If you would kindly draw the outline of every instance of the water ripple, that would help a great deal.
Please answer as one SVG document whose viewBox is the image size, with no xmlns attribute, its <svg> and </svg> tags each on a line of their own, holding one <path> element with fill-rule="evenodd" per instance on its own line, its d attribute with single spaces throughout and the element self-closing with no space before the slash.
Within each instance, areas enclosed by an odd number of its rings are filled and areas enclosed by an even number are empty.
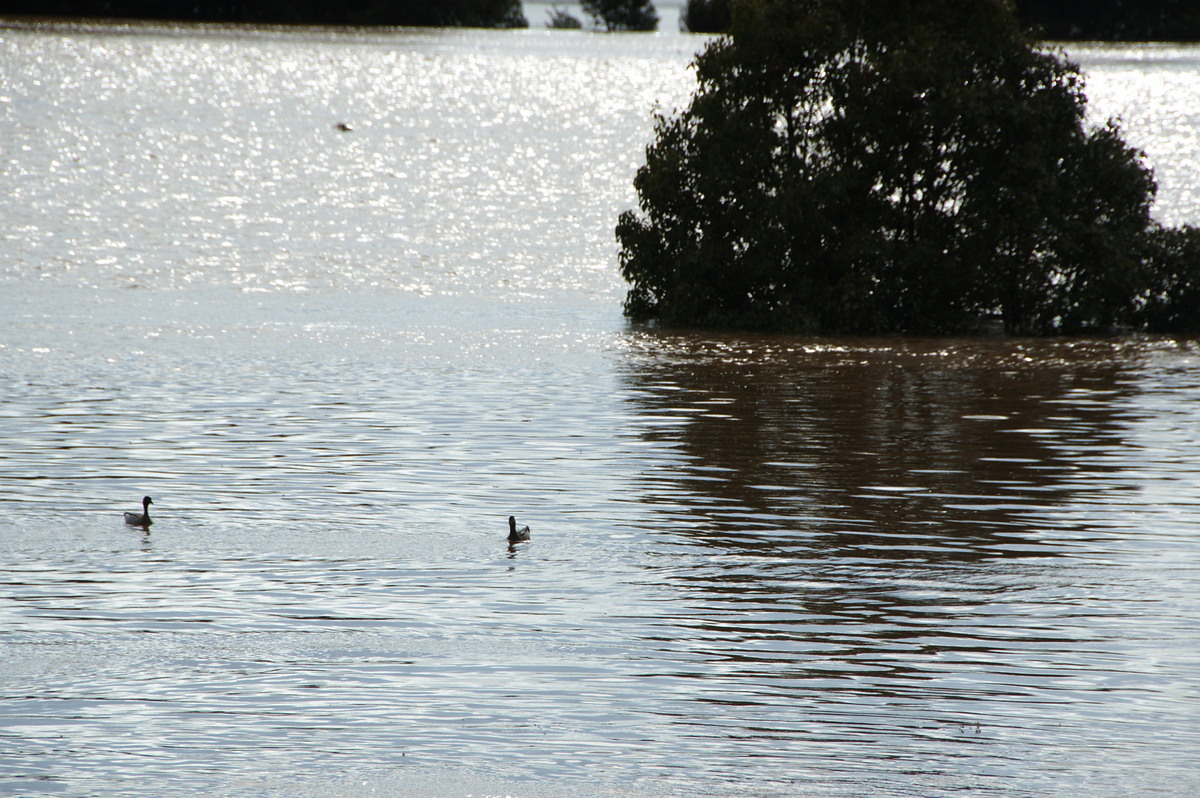
<svg viewBox="0 0 1200 798">
<path fill-rule="evenodd" d="M 686 98 L 693 38 L 466 31 L 341 32 L 84 26 L 1 28 L 0 120 L 8 124 L 0 267 L 5 319 L 0 342 L 0 793 L 52 795 L 255 795 L 471 794 L 673 796 L 1127 794 L 1190 795 L 1196 791 L 1197 520 L 1200 363 L 1193 340 L 978 340 L 804 339 L 643 329 L 621 321 L 611 230 L 650 132 L 650 107 Z M 1199 62 L 1194 49 L 1080 48 L 1100 114 L 1120 110 L 1135 141 L 1171 159 L 1160 203 L 1171 218 L 1190 219 L 1197 164 L 1177 136 L 1188 115 L 1155 93 L 1158 80 L 1185 93 Z M 149 531 L 123 525 L 121 513 L 151 493 L 157 521 Z M 530 543 L 506 544 L 507 517 L 532 525 Z"/>
</svg>

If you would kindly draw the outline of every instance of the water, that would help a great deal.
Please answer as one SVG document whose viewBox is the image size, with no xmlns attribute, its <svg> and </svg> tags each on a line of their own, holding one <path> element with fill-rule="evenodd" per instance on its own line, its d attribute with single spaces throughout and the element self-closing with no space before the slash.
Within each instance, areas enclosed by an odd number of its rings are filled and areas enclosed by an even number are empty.
<svg viewBox="0 0 1200 798">
<path fill-rule="evenodd" d="M 612 228 L 651 132 L 650 109 L 684 103 L 697 39 L 530 32 L 362 32 L 70 27 L 0 30 L 0 376 L 0 794 L 79 796 L 644 796 L 1195 795 L 1200 671 L 1200 352 L 1194 339 L 805 339 L 646 330 L 623 321 Z M 1160 218 L 1198 221 L 1200 165 L 1189 142 L 1200 100 L 1200 51 L 1193 48 L 1080 48 L 1098 117 L 1117 114 L 1160 171 Z M 151 532 L 121 523 L 145 493 L 155 497 Z M 510 548 L 504 540 L 509 513 L 533 528 L 533 541 Z"/>
</svg>

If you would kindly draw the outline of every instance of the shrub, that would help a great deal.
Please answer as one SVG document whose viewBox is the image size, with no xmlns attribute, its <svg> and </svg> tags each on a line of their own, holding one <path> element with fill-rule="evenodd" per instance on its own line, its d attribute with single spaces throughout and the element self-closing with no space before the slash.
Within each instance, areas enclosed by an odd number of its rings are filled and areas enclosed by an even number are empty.
<svg viewBox="0 0 1200 798">
<path fill-rule="evenodd" d="M 1177 332 L 1200 333 L 1200 229 L 1188 226 L 1180 228 L 1156 228 L 1152 234 L 1146 260 L 1149 274 L 1148 287 L 1143 295 L 1142 324 L 1149 330 L 1155 332 Z"/>
<path fill-rule="evenodd" d="M 651 0 L 581 0 L 581 7 L 593 20 L 598 25 L 603 25 L 607 31 L 653 31 L 657 29 L 658 17 Z"/>
<path fill-rule="evenodd" d="M 547 24 L 547 28 L 558 29 L 567 29 L 576 30 L 582 28 L 582 23 L 575 17 L 568 12 L 555 6 L 552 6 Z"/>
</svg>

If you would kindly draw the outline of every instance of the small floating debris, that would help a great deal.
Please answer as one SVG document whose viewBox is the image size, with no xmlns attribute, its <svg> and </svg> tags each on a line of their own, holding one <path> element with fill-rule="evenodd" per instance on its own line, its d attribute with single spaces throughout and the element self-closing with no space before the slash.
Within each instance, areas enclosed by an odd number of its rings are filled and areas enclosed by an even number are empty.
<svg viewBox="0 0 1200 798">
<path fill-rule="evenodd" d="M 352 126 L 344 122 L 340 122 L 333 126 L 338 130 L 342 132 L 352 132 L 353 130 Z"/>
</svg>

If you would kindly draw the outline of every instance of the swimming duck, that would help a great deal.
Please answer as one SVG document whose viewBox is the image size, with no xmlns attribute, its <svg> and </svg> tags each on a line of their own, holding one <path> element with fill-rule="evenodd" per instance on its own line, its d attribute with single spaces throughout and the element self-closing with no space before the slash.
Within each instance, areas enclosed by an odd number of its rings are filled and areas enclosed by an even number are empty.
<svg viewBox="0 0 1200 798">
<path fill-rule="evenodd" d="M 153 503 L 151 497 L 145 496 L 142 501 L 143 509 L 142 514 L 125 511 L 124 516 L 125 524 L 147 527 L 152 523 L 148 507 Z"/>
<path fill-rule="evenodd" d="M 516 525 L 516 521 L 514 516 L 510 516 L 508 520 L 509 526 L 508 542 L 518 542 L 530 540 L 530 530 L 528 526 L 518 529 Z"/>
</svg>

